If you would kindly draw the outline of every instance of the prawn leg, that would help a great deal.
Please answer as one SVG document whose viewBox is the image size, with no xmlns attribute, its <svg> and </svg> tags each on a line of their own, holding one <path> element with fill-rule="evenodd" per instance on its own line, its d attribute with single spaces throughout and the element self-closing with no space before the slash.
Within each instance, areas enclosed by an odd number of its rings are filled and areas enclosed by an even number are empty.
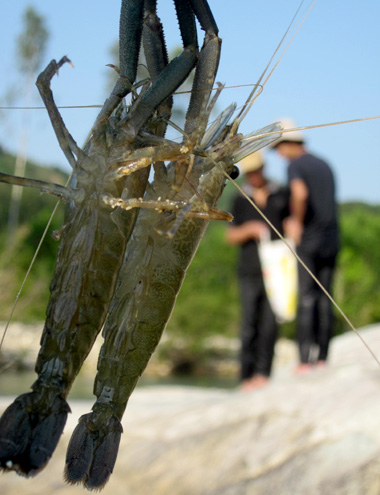
<svg viewBox="0 0 380 495">
<path fill-rule="evenodd" d="M 131 92 L 136 78 L 139 53 L 141 41 L 144 9 L 144 0 L 122 0 L 120 16 L 119 43 L 119 77 L 109 97 L 104 104 L 102 109 L 99 114 L 93 128 L 100 128 L 106 123 L 113 112 L 119 105 L 125 96 Z"/>
<path fill-rule="evenodd" d="M 156 79 L 148 90 L 142 97 L 139 103 L 126 119 L 123 128 L 123 133 L 127 140 L 131 142 L 135 139 L 137 133 L 140 128 L 149 118 L 157 107 L 181 85 L 198 62 L 199 54 L 195 18 L 197 18 L 201 26 L 206 32 L 205 44 L 212 38 L 218 38 L 218 29 L 206 0 L 191 0 L 190 2 L 181 0 L 174 0 L 179 25 L 184 48 L 183 52 L 175 58 L 160 72 L 160 76 Z M 148 12 L 156 11 L 156 0 L 146 0 Z M 130 125 L 129 119 L 133 119 L 133 125 Z"/>
<path fill-rule="evenodd" d="M 71 61 L 65 56 L 58 62 L 52 60 L 43 72 L 38 76 L 36 84 L 42 99 L 48 112 L 55 133 L 60 146 L 66 158 L 74 170 L 77 166 L 77 162 L 74 155 L 78 155 L 76 156 L 83 159 L 84 155 L 68 131 L 60 114 L 55 104 L 52 92 L 50 87 L 51 81 L 53 77 L 65 63 L 72 65 Z"/>
</svg>

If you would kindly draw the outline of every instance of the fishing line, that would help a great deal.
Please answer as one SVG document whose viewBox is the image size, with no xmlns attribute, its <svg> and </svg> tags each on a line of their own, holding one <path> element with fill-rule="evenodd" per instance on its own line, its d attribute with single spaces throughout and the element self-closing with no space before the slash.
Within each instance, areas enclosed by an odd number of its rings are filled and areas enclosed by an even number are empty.
<svg viewBox="0 0 380 495">
<path fill-rule="evenodd" d="M 299 5 L 293 17 L 288 26 L 288 27 L 277 46 L 268 63 L 261 75 L 257 83 L 259 85 L 264 77 L 276 55 L 283 44 L 297 18 L 299 12 L 305 0 L 302 0 Z M 313 0 L 313 1 L 305 15 L 298 26 L 295 32 L 272 69 L 262 85 L 262 88 L 264 88 L 269 79 L 278 65 L 289 48 L 296 35 L 305 21 L 309 15 L 313 7 L 317 0 Z M 253 104 L 256 100 L 260 93 L 255 96 L 256 90 L 257 88 L 255 87 L 250 94 L 247 100 L 237 118 L 235 125 L 239 126 L 244 119 L 248 113 Z"/>
<path fill-rule="evenodd" d="M 28 268 L 15 299 L 13 304 L 7 321 L 4 329 L 0 343 L 0 350 L 1 350 L 3 343 L 13 316 L 15 310 L 24 287 L 27 280 L 34 264 L 43 242 L 45 239 L 55 214 L 61 201 L 58 200 L 52 212 L 42 235 Z M 73 173 L 72 171 L 65 185 L 67 187 L 71 180 Z"/>
<path fill-rule="evenodd" d="M 0 110 L 46 110 L 46 106 L 0 106 Z M 67 105 L 57 106 L 58 109 L 82 109 L 103 108 L 103 105 L 99 104 L 93 104 L 89 105 Z M 261 86 L 256 83 L 249 83 L 245 84 L 227 86 L 224 86 L 224 89 L 238 89 L 246 87 L 250 87 Z M 190 90 L 175 92 L 174 95 L 191 94 L 195 91 Z M 214 87 L 216 88 L 212 88 L 212 91 L 217 91 L 219 87 Z M 197 92 L 201 92 L 204 90 L 195 90 Z"/>
</svg>

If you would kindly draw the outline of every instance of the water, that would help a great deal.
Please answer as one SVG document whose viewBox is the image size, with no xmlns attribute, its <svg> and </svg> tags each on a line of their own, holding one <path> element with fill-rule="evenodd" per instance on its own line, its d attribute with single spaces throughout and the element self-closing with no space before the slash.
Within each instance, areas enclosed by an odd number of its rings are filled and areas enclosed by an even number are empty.
<svg viewBox="0 0 380 495">
<path fill-rule="evenodd" d="M 138 383 L 138 387 L 142 387 L 159 385 L 188 386 L 195 386 L 205 388 L 215 387 L 225 389 L 232 389 L 236 387 L 238 383 L 236 378 L 226 377 L 194 376 L 184 375 L 182 376 L 154 377 L 147 377 L 143 376 Z M 25 371 L 19 372 L 9 371 L 1 374 L 0 381 L 0 396 L 15 396 L 29 391 L 30 387 L 36 379 L 36 374 L 32 371 Z M 94 377 L 87 374 L 79 374 L 70 393 L 70 398 L 75 399 L 93 399 L 93 383 Z"/>
</svg>

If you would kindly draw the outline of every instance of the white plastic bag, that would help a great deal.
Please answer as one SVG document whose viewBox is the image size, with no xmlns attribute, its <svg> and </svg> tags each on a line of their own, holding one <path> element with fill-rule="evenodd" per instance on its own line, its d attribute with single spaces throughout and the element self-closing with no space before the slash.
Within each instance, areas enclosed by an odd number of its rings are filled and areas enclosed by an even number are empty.
<svg viewBox="0 0 380 495">
<path fill-rule="evenodd" d="M 296 313 L 298 290 L 297 261 L 285 243 L 279 239 L 273 241 L 266 239 L 262 239 L 258 244 L 259 253 L 262 269 L 265 287 L 272 309 L 279 321 L 291 321 L 295 319 Z M 293 247 L 292 241 L 286 240 Z"/>
</svg>

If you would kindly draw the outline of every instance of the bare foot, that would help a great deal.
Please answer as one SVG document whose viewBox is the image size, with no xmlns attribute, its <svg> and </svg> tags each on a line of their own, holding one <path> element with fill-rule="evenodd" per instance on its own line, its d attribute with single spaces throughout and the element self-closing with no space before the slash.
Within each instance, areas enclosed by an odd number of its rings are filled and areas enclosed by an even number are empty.
<svg viewBox="0 0 380 495">
<path fill-rule="evenodd" d="M 295 374 L 298 375 L 302 375 L 310 373 L 313 369 L 312 365 L 308 363 L 300 363 L 297 367 L 295 371 Z"/>
<path fill-rule="evenodd" d="M 242 382 L 240 385 L 240 390 L 246 392 L 250 392 L 259 388 L 262 388 L 268 385 L 269 381 L 269 377 L 259 374 L 255 374 L 252 378 L 244 380 Z"/>
<path fill-rule="evenodd" d="M 252 387 L 251 383 L 252 379 L 244 379 L 240 384 L 239 389 L 243 392 L 250 392 L 252 389 Z"/>
<path fill-rule="evenodd" d="M 315 368 L 321 370 L 326 368 L 327 366 L 327 362 L 324 360 L 320 360 L 315 364 Z"/>
<path fill-rule="evenodd" d="M 265 375 L 257 374 L 255 375 L 254 375 L 251 381 L 252 385 L 252 388 L 261 388 L 267 386 L 269 383 L 269 377 Z"/>
</svg>

